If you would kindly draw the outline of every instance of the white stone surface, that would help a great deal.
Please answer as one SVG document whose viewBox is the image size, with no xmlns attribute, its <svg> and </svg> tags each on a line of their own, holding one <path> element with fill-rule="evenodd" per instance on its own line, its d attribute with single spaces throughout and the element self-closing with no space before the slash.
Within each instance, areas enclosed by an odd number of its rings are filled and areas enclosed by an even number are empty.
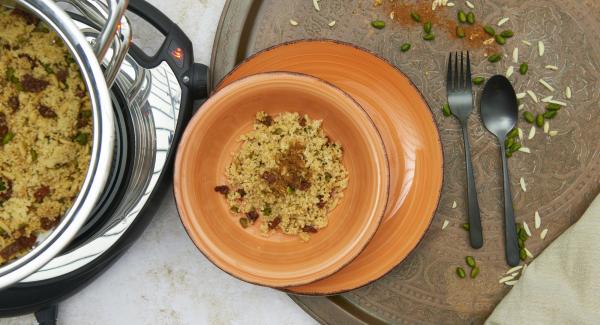
<svg viewBox="0 0 600 325">
<path fill-rule="evenodd" d="M 152 222 L 142 236 L 117 263 L 85 289 L 61 304 L 59 308 L 59 323 L 68 325 L 107 324 L 115 325 L 128 324 L 313 324 L 314 320 L 309 317 L 284 294 L 278 291 L 247 284 L 232 277 L 216 268 L 198 251 L 186 234 L 175 211 L 169 209 L 163 204 Z M 177 1 L 151 0 L 151 2 L 179 24 L 193 42 L 196 61 L 207 64 L 210 60 L 212 41 L 225 0 L 181 0 Z M 33 316 L 15 318 L 0 320 L 0 325 L 19 324 L 35 324 Z"/>
</svg>

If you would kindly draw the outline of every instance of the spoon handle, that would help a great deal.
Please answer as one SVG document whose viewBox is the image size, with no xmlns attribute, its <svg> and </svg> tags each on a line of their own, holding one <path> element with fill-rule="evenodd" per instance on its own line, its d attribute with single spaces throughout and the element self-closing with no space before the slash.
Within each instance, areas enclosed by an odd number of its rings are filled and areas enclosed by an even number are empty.
<svg viewBox="0 0 600 325">
<path fill-rule="evenodd" d="M 509 180 L 508 164 L 507 163 L 506 151 L 503 140 L 500 143 L 502 157 L 503 177 L 504 198 L 505 206 L 505 229 L 506 251 L 506 258 L 508 266 L 517 266 L 520 262 L 516 228 L 515 223 L 515 218 L 513 206 L 512 197 Z"/>
<path fill-rule="evenodd" d="M 467 126 L 465 122 L 462 128 L 463 130 L 463 137 L 464 143 L 467 178 L 468 213 L 468 216 L 470 228 L 469 232 L 470 236 L 470 243 L 473 248 L 477 249 L 483 247 L 483 239 L 480 212 L 475 184 L 475 182 L 471 158 L 470 146 L 468 138 Z"/>
</svg>

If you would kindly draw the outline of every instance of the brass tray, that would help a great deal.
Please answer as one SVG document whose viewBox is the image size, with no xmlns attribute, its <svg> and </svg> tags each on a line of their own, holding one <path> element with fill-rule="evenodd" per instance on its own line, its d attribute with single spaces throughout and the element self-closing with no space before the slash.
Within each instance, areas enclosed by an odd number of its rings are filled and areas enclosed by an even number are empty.
<svg viewBox="0 0 600 325">
<path fill-rule="evenodd" d="M 441 35 L 433 42 L 422 42 L 419 26 L 407 27 L 391 22 L 383 7 L 375 7 L 372 0 L 322 0 L 320 13 L 315 10 L 310 0 L 227 0 L 214 43 L 209 83 L 213 88 L 234 66 L 253 53 L 286 41 L 311 38 L 330 38 L 353 43 L 377 53 L 399 67 L 421 90 L 433 111 L 442 137 L 445 159 L 445 181 L 439 207 L 432 225 L 419 247 L 402 263 L 386 276 L 371 285 L 337 296 L 329 297 L 292 296 L 293 300 L 318 321 L 325 324 L 401 323 L 443 324 L 482 323 L 510 288 L 497 282 L 508 268 L 504 262 L 502 190 L 499 149 L 492 136 L 485 131 L 476 113 L 469 124 L 475 173 L 484 230 L 485 248 L 473 250 L 469 247 L 467 233 L 459 227 L 466 221 L 466 187 L 461 130 L 457 120 L 443 116 L 440 107 L 445 101 L 444 75 L 448 51 L 461 49 L 461 41 Z M 511 63 L 512 49 L 519 46 L 521 60 L 529 62 L 530 70 L 526 78 L 517 73 L 511 77 L 518 93 L 530 88 L 541 96 L 549 93 L 536 81 L 542 77 L 557 87 L 555 99 L 564 100 L 564 89 L 568 84 L 573 90 L 573 98 L 551 123 L 551 130 L 559 131 L 558 135 L 549 138 L 540 128 L 533 140 L 526 139 L 530 125 L 521 120 L 519 124 L 525 134 L 524 144 L 531 149 L 531 154 L 518 152 L 509 161 L 516 217 L 532 226 L 533 237 L 527 241 L 527 247 L 535 255 L 539 254 L 549 243 L 579 218 L 600 190 L 600 60 L 600 42 L 596 31 L 600 25 L 600 2 L 571 0 L 527 1 L 508 0 L 496 1 L 472 0 L 478 20 L 490 23 L 498 30 L 510 27 L 516 34 L 503 48 L 508 56 L 499 64 L 489 64 L 482 55 L 482 50 L 475 50 L 474 74 L 488 76 L 506 71 Z M 464 266 L 465 255 L 474 255 L 481 267 L 481 274 L 475 279 L 458 280 L 454 272 L 456 266 Z M 543 103 L 534 104 L 530 98 L 524 98 L 526 109 L 536 112 L 543 112 Z M 373 19 L 386 20 L 387 27 L 380 31 L 369 26 Z M 542 217 L 542 228 L 533 230 L 533 216 L 537 209 Z M 401 53 L 398 46 L 408 40 L 414 45 L 408 53 Z M 537 40 L 543 40 L 546 50 L 543 57 L 538 57 Z M 539 234 L 544 227 L 550 229 L 547 238 L 541 241 Z M 501 28 L 495 23 L 504 16 L 511 19 Z M 521 176 L 527 182 L 527 191 L 523 192 L 519 184 Z M 455 0 L 456 6 L 469 11 L 463 1 Z M 557 65 L 558 71 L 545 69 L 545 65 Z M 444 220 L 451 222 L 445 230 L 441 230 Z M 291 26 L 290 19 L 298 21 L 298 26 Z M 520 40 L 532 41 L 531 48 Z M 447 8 L 449 16 L 457 8 Z M 334 19 L 336 23 L 334 27 L 327 26 Z M 451 208 L 455 200 L 458 208 Z"/>
</svg>

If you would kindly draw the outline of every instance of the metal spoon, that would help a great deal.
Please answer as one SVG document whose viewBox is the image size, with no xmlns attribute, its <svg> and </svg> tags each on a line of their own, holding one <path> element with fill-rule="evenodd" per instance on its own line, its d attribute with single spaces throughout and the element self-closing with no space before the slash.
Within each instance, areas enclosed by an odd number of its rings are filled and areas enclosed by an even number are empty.
<svg viewBox="0 0 600 325">
<path fill-rule="evenodd" d="M 515 266 L 519 264 L 519 252 L 515 222 L 515 218 L 510 187 L 506 153 L 504 144 L 508 133 L 515 127 L 518 117 L 518 105 L 514 88 L 510 82 L 505 76 L 497 75 L 492 77 L 487 81 L 482 94 L 480 106 L 481 116 L 484 124 L 487 129 L 498 138 L 500 143 L 503 172 L 504 201 L 505 205 L 505 229 L 506 251 L 506 258 L 508 265 Z"/>
</svg>

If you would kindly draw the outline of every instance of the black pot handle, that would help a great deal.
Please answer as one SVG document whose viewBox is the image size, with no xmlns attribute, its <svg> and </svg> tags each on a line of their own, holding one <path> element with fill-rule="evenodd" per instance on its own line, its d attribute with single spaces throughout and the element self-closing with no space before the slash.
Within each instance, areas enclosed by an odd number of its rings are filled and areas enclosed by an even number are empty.
<svg viewBox="0 0 600 325">
<path fill-rule="evenodd" d="M 168 63 L 182 85 L 186 87 L 190 95 L 192 100 L 206 98 L 207 96 L 207 89 L 208 67 L 202 64 L 194 63 L 193 48 L 191 41 L 180 28 L 159 10 L 144 0 L 130 0 L 128 10 L 134 13 L 148 22 L 166 37 L 158 50 L 153 56 L 149 56 L 140 49 L 134 45 L 131 46 L 130 53 L 139 64 L 146 68 L 153 68 L 164 61 Z"/>
<path fill-rule="evenodd" d="M 56 325 L 57 323 L 58 309 L 57 305 L 51 305 L 49 306 L 44 308 L 39 310 L 40 311 L 35 312 L 35 317 L 39 325 Z"/>
</svg>

